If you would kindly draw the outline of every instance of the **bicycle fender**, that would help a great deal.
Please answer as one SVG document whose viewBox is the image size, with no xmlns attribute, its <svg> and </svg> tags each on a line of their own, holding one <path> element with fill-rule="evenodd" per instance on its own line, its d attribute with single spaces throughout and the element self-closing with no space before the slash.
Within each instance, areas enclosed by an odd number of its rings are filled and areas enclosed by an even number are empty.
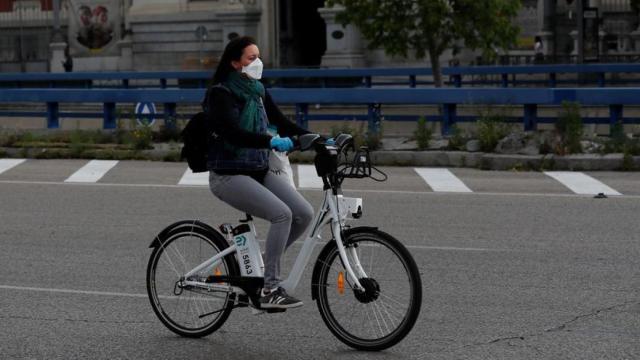
<svg viewBox="0 0 640 360">
<path fill-rule="evenodd" d="M 174 223 L 168 226 L 159 233 L 153 240 L 149 246 L 149 248 L 154 248 L 159 247 L 167 236 L 168 233 L 182 226 L 197 227 L 207 231 L 216 232 L 212 227 L 198 220 L 183 220 Z"/>
<path fill-rule="evenodd" d="M 312 275 L 311 288 L 312 286 L 311 292 L 312 300 L 316 300 L 318 292 L 318 286 L 313 285 L 318 283 L 322 266 L 326 263 L 326 259 L 331 251 L 337 247 L 335 241 L 329 241 L 324 247 L 318 256 Z M 361 227 L 350 228 L 342 231 L 341 234 L 343 241 L 346 241 L 351 234 L 359 232 L 364 231 L 378 232 L 378 227 L 361 226 Z"/>
</svg>

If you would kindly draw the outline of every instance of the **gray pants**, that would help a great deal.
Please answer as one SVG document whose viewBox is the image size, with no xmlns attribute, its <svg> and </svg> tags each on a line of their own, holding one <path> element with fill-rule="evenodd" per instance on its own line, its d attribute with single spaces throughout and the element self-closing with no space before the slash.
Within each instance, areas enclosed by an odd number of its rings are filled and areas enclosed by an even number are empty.
<svg viewBox="0 0 640 360">
<path fill-rule="evenodd" d="M 284 178 L 268 172 L 262 184 L 247 175 L 219 175 L 211 170 L 209 180 L 210 188 L 213 194 L 221 200 L 241 211 L 266 220 L 271 223 L 266 242 L 264 281 L 266 289 L 272 289 L 278 286 L 280 279 L 280 259 L 286 248 L 302 235 L 313 218 L 314 211 L 311 205 Z"/>
</svg>

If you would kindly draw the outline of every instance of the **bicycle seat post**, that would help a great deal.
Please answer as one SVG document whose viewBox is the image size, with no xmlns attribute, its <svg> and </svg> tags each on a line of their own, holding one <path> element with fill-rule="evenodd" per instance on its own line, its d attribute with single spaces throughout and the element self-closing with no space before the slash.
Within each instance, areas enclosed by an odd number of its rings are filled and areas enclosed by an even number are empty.
<svg viewBox="0 0 640 360">
<path fill-rule="evenodd" d="M 251 214 L 247 213 L 245 213 L 245 219 L 240 219 L 239 222 L 243 224 L 248 224 L 254 235 L 257 236 L 257 231 L 253 222 L 253 218 Z"/>
</svg>

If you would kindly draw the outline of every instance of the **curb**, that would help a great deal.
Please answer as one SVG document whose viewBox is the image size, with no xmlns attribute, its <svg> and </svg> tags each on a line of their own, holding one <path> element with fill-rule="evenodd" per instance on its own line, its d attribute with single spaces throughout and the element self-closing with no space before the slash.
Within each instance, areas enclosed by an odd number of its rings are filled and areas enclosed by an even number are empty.
<svg viewBox="0 0 640 360">
<path fill-rule="evenodd" d="M 511 155 L 475 152 L 453 151 L 371 151 L 371 159 L 373 164 L 379 166 L 410 166 L 476 168 L 486 170 L 528 170 L 532 171 L 555 170 L 582 171 L 640 171 L 640 156 L 629 156 L 625 159 L 624 155 L 619 153 L 602 155 L 594 154 L 581 154 L 561 156 L 551 154 L 541 155 Z M 0 158 L 4 157 L 46 159 L 62 158 L 136 160 L 171 161 L 177 160 L 175 150 L 158 149 L 133 151 L 134 150 L 89 150 L 77 157 L 68 149 L 28 148 L 7 148 L 0 147 Z M 311 151 L 303 153 L 294 153 L 289 156 L 292 163 L 313 163 L 315 153 Z"/>
</svg>

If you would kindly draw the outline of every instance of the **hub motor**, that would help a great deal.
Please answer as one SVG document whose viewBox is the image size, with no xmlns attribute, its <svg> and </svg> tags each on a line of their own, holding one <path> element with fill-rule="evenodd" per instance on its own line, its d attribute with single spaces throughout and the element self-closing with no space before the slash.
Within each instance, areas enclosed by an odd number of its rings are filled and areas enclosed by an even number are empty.
<svg viewBox="0 0 640 360">
<path fill-rule="evenodd" d="M 369 303 L 376 300 L 379 296 L 380 291 L 380 287 L 378 283 L 375 279 L 371 278 L 360 278 L 359 281 L 364 288 L 366 290 L 362 291 L 354 290 L 355 298 L 362 303 Z"/>
</svg>

